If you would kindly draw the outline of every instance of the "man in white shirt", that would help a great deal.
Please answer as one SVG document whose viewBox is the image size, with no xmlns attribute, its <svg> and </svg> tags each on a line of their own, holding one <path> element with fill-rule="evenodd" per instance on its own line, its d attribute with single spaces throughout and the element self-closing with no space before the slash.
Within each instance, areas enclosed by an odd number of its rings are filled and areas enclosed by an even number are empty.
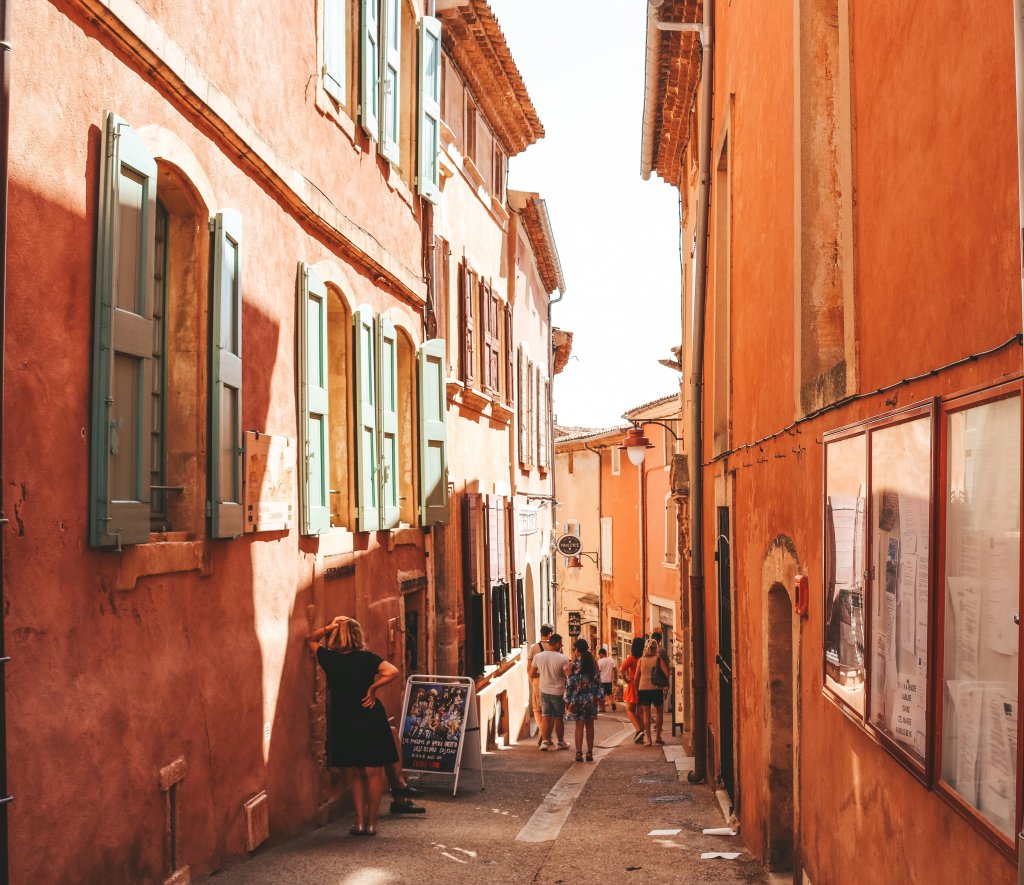
<svg viewBox="0 0 1024 885">
<path fill-rule="evenodd" d="M 529 671 L 531 677 L 539 679 L 542 717 L 540 750 L 547 751 L 552 743 L 552 729 L 557 737 L 556 749 L 567 749 L 569 745 L 564 740 L 564 714 L 565 710 L 564 693 L 566 686 L 566 670 L 569 660 L 561 651 L 562 637 L 556 633 L 552 633 L 548 640 L 547 650 L 534 655 Z"/>
<path fill-rule="evenodd" d="M 542 715 L 540 694 L 539 677 L 530 676 L 531 704 L 537 728 L 537 740 L 539 745 L 542 739 Z M 532 673 L 532 664 L 535 656 L 546 650 L 549 638 L 554 629 L 548 625 L 543 625 L 540 629 L 540 640 L 530 646 L 528 653 L 528 673 Z"/>
<path fill-rule="evenodd" d="M 611 710 L 616 711 L 614 688 L 617 667 L 614 660 L 608 653 L 607 648 L 603 647 L 599 650 L 598 666 L 602 688 L 602 695 L 600 699 L 600 712 L 606 712 L 606 699 L 611 698 Z"/>
</svg>

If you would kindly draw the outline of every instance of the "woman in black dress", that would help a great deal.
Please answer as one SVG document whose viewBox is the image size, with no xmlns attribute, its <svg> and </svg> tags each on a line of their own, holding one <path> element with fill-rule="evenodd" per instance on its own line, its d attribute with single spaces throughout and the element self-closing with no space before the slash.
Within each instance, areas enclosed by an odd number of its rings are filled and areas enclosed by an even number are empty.
<svg viewBox="0 0 1024 885">
<path fill-rule="evenodd" d="M 352 619 L 340 615 L 330 624 L 311 633 L 306 640 L 327 677 L 328 688 L 327 711 L 327 766 L 347 769 L 350 774 L 356 823 L 350 830 L 351 835 L 376 836 L 377 814 L 384 787 L 383 767 L 397 761 L 398 754 L 383 705 L 376 697 L 377 690 L 399 676 L 397 668 L 365 648 L 361 626 Z M 326 647 L 319 642 L 327 637 Z"/>
</svg>

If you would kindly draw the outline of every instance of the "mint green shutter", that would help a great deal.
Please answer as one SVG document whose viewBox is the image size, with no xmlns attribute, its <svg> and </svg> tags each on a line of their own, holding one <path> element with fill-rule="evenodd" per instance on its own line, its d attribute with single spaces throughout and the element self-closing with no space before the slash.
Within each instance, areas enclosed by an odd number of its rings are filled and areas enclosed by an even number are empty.
<svg viewBox="0 0 1024 885">
<path fill-rule="evenodd" d="M 400 164 L 399 142 L 400 128 L 400 78 L 401 56 L 401 0 L 383 0 L 384 12 L 384 33 L 382 38 L 384 46 L 382 71 L 380 136 L 381 152 L 390 161 L 396 165 Z"/>
<path fill-rule="evenodd" d="M 398 525 L 400 520 L 399 484 L 400 466 L 398 423 L 397 336 L 393 322 L 381 315 L 378 319 L 379 365 L 379 436 L 381 451 L 380 465 L 382 514 L 382 528 L 389 529 Z"/>
<path fill-rule="evenodd" d="M 419 76 L 420 110 L 419 117 L 417 183 L 419 194 L 436 204 L 440 198 L 439 156 L 440 152 L 441 50 L 441 24 L 438 19 L 425 15 L 420 21 Z"/>
<path fill-rule="evenodd" d="M 99 185 L 93 350 L 89 542 L 96 547 L 145 542 L 149 539 L 152 402 L 155 220 L 157 181 L 157 165 L 127 123 L 112 113 L 106 115 Z"/>
<path fill-rule="evenodd" d="M 380 64 L 378 0 L 361 0 L 361 14 L 360 105 L 360 119 L 362 127 L 371 138 L 379 140 Z"/>
<path fill-rule="evenodd" d="M 299 333 L 300 408 L 299 421 L 300 484 L 301 502 L 301 535 L 315 535 L 330 531 L 329 491 L 329 436 L 327 348 L 327 286 L 307 264 L 300 262 Z"/>
<path fill-rule="evenodd" d="M 356 379 L 355 392 L 357 525 L 357 531 L 374 531 L 380 529 L 380 514 L 378 480 L 377 409 L 376 346 L 376 332 L 373 310 L 364 304 L 354 312 L 354 344 Z"/>
<path fill-rule="evenodd" d="M 323 53 L 324 61 L 323 80 L 325 89 L 338 103 L 345 104 L 345 84 L 346 10 L 347 0 L 323 0 L 324 17 L 323 22 Z"/>
<path fill-rule="evenodd" d="M 211 330 L 209 396 L 210 495 L 207 507 L 211 536 L 219 538 L 240 536 L 243 532 L 244 512 L 242 497 L 242 297 L 240 274 L 241 215 L 235 210 L 223 210 L 212 220 L 212 259 L 210 321 Z"/>
<path fill-rule="evenodd" d="M 445 359 L 446 347 L 444 339 L 432 339 L 422 345 L 418 352 L 419 410 L 420 521 L 422 526 L 449 523 L 449 508 L 447 474 L 446 391 L 445 376 Z"/>
</svg>

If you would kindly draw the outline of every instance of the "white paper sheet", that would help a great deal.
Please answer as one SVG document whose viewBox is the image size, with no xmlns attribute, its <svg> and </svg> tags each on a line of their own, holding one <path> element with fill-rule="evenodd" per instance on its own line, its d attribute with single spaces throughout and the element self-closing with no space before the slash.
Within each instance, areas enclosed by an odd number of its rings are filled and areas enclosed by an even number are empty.
<svg viewBox="0 0 1024 885">
<path fill-rule="evenodd" d="M 900 646 L 909 655 L 915 655 L 916 613 L 916 588 L 918 565 L 918 558 L 916 554 L 907 553 L 904 546 L 899 569 L 899 577 L 897 594 L 898 598 L 898 611 L 900 631 Z"/>
<path fill-rule="evenodd" d="M 960 577 L 947 577 L 949 593 L 953 606 L 956 634 L 955 660 L 957 676 L 962 679 L 973 680 L 978 678 L 978 655 L 980 631 L 981 600 L 976 578 Z"/>
<path fill-rule="evenodd" d="M 1002 654 L 1015 655 L 1018 650 L 1018 626 L 1012 622 L 1018 608 L 1019 534 L 1012 533 L 1003 536 L 983 538 L 981 547 L 984 578 L 983 585 L 984 601 L 981 628 L 984 648 Z"/>
<path fill-rule="evenodd" d="M 926 557 L 921 557 L 918 562 L 915 589 L 916 600 L 915 611 L 915 652 L 918 658 L 926 658 L 928 645 L 929 578 L 928 561 Z"/>
<path fill-rule="evenodd" d="M 984 720 L 979 769 L 979 808 L 1005 832 L 1012 824 L 1015 793 L 1015 763 L 1007 737 L 1008 730 L 1016 731 L 1016 700 L 1004 697 L 1004 686 L 989 685 L 984 692 Z"/>
<path fill-rule="evenodd" d="M 958 740 L 956 764 L 956 788 L 958 793 L 966 799 L 969 804 L 976 807 L 978 802 L 978 772 L 977 767 L 981 733 L 981 720 L 984 696 L 984 686 L 976 682 L 960 682 L 956 692 L 956 707 Z"/>
</svg>

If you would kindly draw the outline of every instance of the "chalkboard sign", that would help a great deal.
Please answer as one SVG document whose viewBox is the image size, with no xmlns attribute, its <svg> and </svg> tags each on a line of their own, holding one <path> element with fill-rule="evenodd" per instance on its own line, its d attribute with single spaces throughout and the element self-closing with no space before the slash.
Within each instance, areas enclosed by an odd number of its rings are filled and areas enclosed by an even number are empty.
<svg viewBox="0 0 1024 885">
<path fill-rule="evenodd" d="M 428 676 L 414 675 L 407 680 L 401 728 L 402 766 L 404 770 L 435 774 L 455 775 L 455 790 L 461 765 L 480 770 L 482 782 L 482 759 L 473 680 L 463 677 Z M 469 740 L 469 756 L 462 760 L 467 736 Z"/>
<path fill-rule="evenodd" d="M 581 632 L 581 611 L 570 611 L 568 614 L 568 630 L 570 637 L 578 637 Z"/>
</svg>

